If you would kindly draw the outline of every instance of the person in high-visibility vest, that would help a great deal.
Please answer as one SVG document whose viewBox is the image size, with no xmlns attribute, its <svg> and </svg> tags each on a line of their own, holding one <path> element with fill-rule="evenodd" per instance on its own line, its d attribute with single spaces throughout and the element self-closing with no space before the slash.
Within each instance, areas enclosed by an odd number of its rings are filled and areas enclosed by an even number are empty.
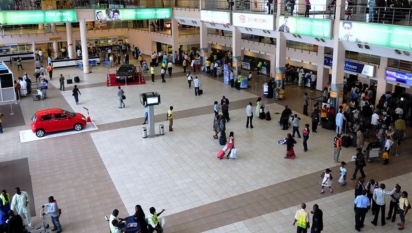
<svg viewBox="0 0 412 233">
<path fill-rule="evenodd" d="M 153 66 L 153 63 L 150 68 L 151 78 L 152 78 L 152 82 L 155 82 L 154 77 L 155 79 L 155 70 Z"/>
<path fill-rule="evenodd" d="M 307 211 L 306 213 L 305 207 L 306 209 L 306 204 L 304 203 L 301 204 L 301 209 L 297 211 L 296 210 L 295 219 L 293 223 L 293 226 L 297 225 L 297 232 L 307 232 L 307 228 L 308 230 L 310 227 L 309 219 L 309 215 Z"/>
<path fill-rule="evenodd" d="M 262 62 L 260 60 L 257 65 L 257 70 L 258 74 L 260 74 L 262 66 Z"/>
<path fill-rule="evenodd" d="M 5 191 L 7 190 L 2 190 L 1 194 L 0 195 L 0 225 L 5 224 L 9 217 L 8 213 L 10 209 L 10 205 L 11 201 L 10 195 Z"/>
<path fill-rule="evenodd" d="M 165 210 L 164 208 L 160 213 L 156 213 L 156 209 L 153 207 L 152 207 L 148 210 L 150 210 L 150 214 L 148 216 L 148 220 L 149 232 L 153 232 L 155 229 L 157 233 L 162 233 L 163 231 L 163 229 L 160 223 L 159 222 L 158 218 Z"/>
<path fill-rule="evenodd" d="M 240 88 L 242 81 L 242 75 L 240 74 L 238 75 L 237 84 L 237 89 L 240 90 Z"/>
</svg>

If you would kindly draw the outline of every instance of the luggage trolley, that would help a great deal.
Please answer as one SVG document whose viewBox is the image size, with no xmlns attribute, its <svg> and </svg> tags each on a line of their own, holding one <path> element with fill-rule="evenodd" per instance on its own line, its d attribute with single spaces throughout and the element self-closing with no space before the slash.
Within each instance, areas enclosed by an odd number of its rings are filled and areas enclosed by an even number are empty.
<svg viewBox="0 0 412 233">
<path fill-rule="evenodd" d="M 380 158 L 380 148 L 371 148 L 368 152 L 368 162 L 372 162 L 372 159 L 377 159 L 379 162 Z"/>
</svg>

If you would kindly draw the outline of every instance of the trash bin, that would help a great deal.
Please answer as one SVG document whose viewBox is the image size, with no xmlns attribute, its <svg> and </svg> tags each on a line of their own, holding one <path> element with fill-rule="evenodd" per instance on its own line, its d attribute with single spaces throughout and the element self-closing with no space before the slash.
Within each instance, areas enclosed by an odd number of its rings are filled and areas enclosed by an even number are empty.
<svg viewBox="0 0 412 233">
<path fill-rule="evenodd" d="M 164 126 L 165 125 L 161 124 L 159 126 L 159 133 L 160 135 L 164 135 Z"/>
<path fill-rule="evenodd" d="M 142 127 L 142 138 L 147 138 L 147 128 L 146 127 Z"/>
</svg>

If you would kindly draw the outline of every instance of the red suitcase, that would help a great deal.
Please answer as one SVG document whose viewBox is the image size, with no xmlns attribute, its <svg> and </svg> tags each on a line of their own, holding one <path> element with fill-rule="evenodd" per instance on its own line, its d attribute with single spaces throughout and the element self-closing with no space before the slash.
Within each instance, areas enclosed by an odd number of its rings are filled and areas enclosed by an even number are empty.
<svg viewBox="0 0 412 233">
<path fill-rule="evenodd" d="M 226 151 L 220 150 L 217 155 L 218 160 L 219 159 L 223 159 L 224 155 L 225 157 L 225 152 Z"/>
</svg>

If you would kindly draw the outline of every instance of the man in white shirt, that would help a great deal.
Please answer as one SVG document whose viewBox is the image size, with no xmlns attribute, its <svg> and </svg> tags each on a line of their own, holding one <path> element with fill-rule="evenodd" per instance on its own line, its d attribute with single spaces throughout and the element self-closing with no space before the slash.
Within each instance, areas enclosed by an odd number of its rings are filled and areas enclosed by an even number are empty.
<svg viewBox="0 0 412 233">
<path fill-rule="evenodd" d="M 27 220 L 27 225 L 32 228 L 30 209 L 29 203 L 30 199 L 30 197 L 28 193 L 24 191 L 21 191 L 19 187 L 16 187 L 15 192 L 16 190 L 16 194 L 13 196 L 11 204 L 11 210 L 16 211 L 22 218 Z"/>
<path fill-rule="evenodd" d="M 126 232 L 127 230 L 126 228 L 120 229 L 119 226 L 120 225 L 118 220 L 115 219 L 110 222 L 111 226 L 110 229 L 111 233 L 117 233 Z"/>
<path fill-rule="evenodd" d="M 43 53 L 41 49 L 38 51 L 38 53 L 40 62 L 42 63 L 43 61 Z"/>
<path fill-rule="evenodd" d="M 336 114 L 335 120 L 336 124 L 336 133 L 338 134 L 342 134 L 343 124 L 346 119 L 343 113 L 342 114 L 342 110 L 338 110 L 340 111 Z"/>
<path fill-rule="evenodd" d="M 393 120 L 397 121 L 396 120 L 403 117 L 403 110 L 400 106 L 396 106 L 398 107 L 395 109 L 396 118 Z"/>
<path fill-rule="evenodd" d="M 51 219 L 54 227 L 53 227 L 52 231 L 57 231 L 57 233 L 60 233 L 62 230 L 59 220 L 59 217 L 60 215 L 58 206 L 53 196 L 50 196 L 48 199 L 49 203 L 43 205 L 42 207 L 44 208 L 45 206 L 49 208 L 48 209 L 47 212 L 43 213 L 43 215 L 47 214 L 51 216 Z"/>
<path fill-rule="evenodd" d="M 371 132 L 373 136 L 375 133 L 375 129 L 376 131 L 379 121 L 378 123 L 379 119 L 379 116 L 376 111 L 372 114 L 371 119 L 371 125 L 372 127 Z"/>
<path fill-rule="evenodd" d="M 250 127 L 252 128 L 253 128 L 252 120 L 253 120 L 252 102 L 249 102 L 249 103 L 246 108 L 246 113 L 247 117 L 246 128 L 248 128 L 249 127 L 249 123 L 250 123 Z"/>
<path fill-rule="evenodd" d="M 114 209 L 108 220 L 109 222 L 110 229 L 111 229 L 115 226 L 113 224 L 113 220 L 119 221 L 118 222 L 119 224 L 121 224 L 119 223 L 125 219 L 118 218 L 119 211 L 118 209 Z M 107 217 L 106 218 L 107 220 Z"/>
<path fill-rule="evenodd" d="M 199 93 L 200 83 L 200 81 L 197 76 L 196 76 L 194 80 L 195 94 L 196 97 Z"/>
<path fill-rule="evenodd" d="M 251 72 L 249 72 L 248 79 L 249 82 L 251 80 L 253 76 Z"/>
<path fill-rule="evenodd" d="M 385 199 L 385 195 L 391 195 L 396 192 L 396 187 L 391 191 L 385 191 L 384 189 L 386 188 L 385 184 L 381 183 L 379 188 L 374 190 L 373 196 L 373 200 L 376 202 L 376 206 L 375 213 L 373 221 L 371 221 L 372 224 L 376 226 L 377 224 L 379 213 L 381 209 L 381 223 L 383 227 L 385 224 L 385 208 L 386 204 Z"/>
</svg>

